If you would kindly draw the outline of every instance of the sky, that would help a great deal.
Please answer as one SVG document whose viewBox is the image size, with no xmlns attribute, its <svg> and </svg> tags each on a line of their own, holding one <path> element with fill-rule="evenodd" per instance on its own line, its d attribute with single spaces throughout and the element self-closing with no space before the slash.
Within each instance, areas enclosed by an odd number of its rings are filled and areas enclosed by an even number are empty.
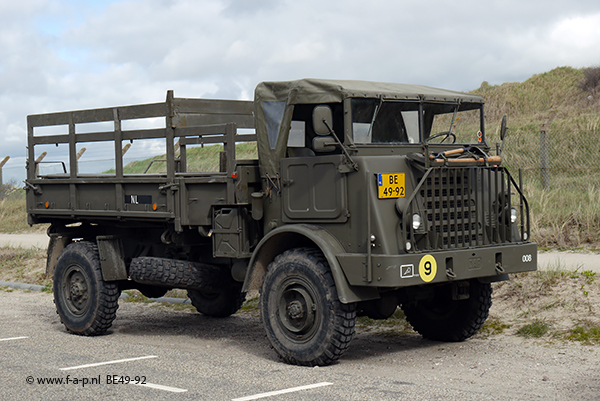
<svg viewBox="0 0 600 401">
<path fill-rule="evenodd" d="M 463 91 L 477 89 L 484 80 L 493 85 L 525 80 L 531 76 L 561 66 L 580 68 L 600 65 L 600 2 L 596 0 L 463 1 L 344 0 L 67 0 L 0 0 L 0 158 L 12 157 L 3 169 L 3 181 L 19 184 L 25 178 L 26 136 L 26 115 L 31 114 L 164 101 L 167 90 L 173 89 L 176 97 L 252 99 L 254 87 L 261 81 L 288 80 L 303 78 L 353 79 L 418 84 Z M 85 156 L 102 160 L 102 151 L 98 149 Z"/>
</svg>

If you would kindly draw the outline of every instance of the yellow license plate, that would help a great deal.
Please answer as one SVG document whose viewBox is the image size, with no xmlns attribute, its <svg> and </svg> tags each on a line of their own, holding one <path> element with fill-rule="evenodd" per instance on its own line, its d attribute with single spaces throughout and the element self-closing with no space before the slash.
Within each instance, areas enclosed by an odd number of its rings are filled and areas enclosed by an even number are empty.
<svg viewBox="0 0 600 401">
<path fill-rule="evenodd" d="M 405 173 L 391 173 L 389 174 L 377 174 L 378 194 L 378 199 L 392 198 L 396 198 L 405 197 Z"/>
</svg>

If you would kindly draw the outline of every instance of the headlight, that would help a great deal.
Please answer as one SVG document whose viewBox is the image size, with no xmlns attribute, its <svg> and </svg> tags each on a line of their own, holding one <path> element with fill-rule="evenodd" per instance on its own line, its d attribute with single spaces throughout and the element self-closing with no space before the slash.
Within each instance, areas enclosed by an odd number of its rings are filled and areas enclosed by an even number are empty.
<svg viewBox="0 0 600 401">
<path fill-rule="evenodd" d="M 421 217 L 419 214 L 413 214 L 412 219 L 412 226 L 414 230 L 418 230 L 421 226 L 422 222 Z"/>
<path fill-rule="evenodd" d="M 518 217 L 518 213 L 516 209 L 514 208 L 511 209 L 510 219 L 512 223 L 515 223 L 517 221 Z"/>
</svg>

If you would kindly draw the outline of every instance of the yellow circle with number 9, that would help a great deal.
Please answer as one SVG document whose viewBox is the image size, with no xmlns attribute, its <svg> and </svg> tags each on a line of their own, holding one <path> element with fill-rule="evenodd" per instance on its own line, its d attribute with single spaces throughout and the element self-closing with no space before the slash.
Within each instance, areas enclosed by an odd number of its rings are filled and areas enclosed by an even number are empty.
<svg viewBox="0 0 600 401">
<path fill-rule="evenodd" d="M 431 282 L 435 277 L 437 273 L 437 263 L 434 257 L 430 254 L 423 256 L 419 263 L 419 275 L 421 279 L 425 282 Z"/>
</svg>

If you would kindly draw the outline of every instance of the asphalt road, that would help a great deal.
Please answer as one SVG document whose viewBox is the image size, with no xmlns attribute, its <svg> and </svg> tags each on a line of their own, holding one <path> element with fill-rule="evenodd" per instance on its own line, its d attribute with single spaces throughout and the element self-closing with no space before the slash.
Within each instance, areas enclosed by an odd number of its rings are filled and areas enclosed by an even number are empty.
<svg viewBox="0 0 600 401">
<path fill-rule="evenodd" d="M 440 343 L 427 341 L 414 334 L 376 334 L 360 329 L 347 354 L 334 366 L 312 368 L 292 366 L 279 362 L 265 337 L 259 317 L 245 312 L 226 319 L 212 319 L 187 311 L 176 311 L 164 306 L 122 302 L 110 334 L 97 337 L 81 337 L 66 333 L 55 312 L 51 294 L 16 290 L 0 290 L 0 399 L 20 400 L 238 400 L 468 400 L 563 400 L 567 399 L 598 400 L 600 396 L 600 349 L 596 346 L 583 346 L 576 344 L 541 344 L 509 337 L 475 338 L 462 343 Z M 62 380 L 63 384 L 51 383 L 47 380 Z"/>
<path fill-rule="evenodd" d="M 44 233 L 11 234 L 0 233 L 0 246 L 5 246 L 20 247 L 29 248 L 36 247 L 46 249 L 49 241 L 48 236 Z"/>
</svg>

